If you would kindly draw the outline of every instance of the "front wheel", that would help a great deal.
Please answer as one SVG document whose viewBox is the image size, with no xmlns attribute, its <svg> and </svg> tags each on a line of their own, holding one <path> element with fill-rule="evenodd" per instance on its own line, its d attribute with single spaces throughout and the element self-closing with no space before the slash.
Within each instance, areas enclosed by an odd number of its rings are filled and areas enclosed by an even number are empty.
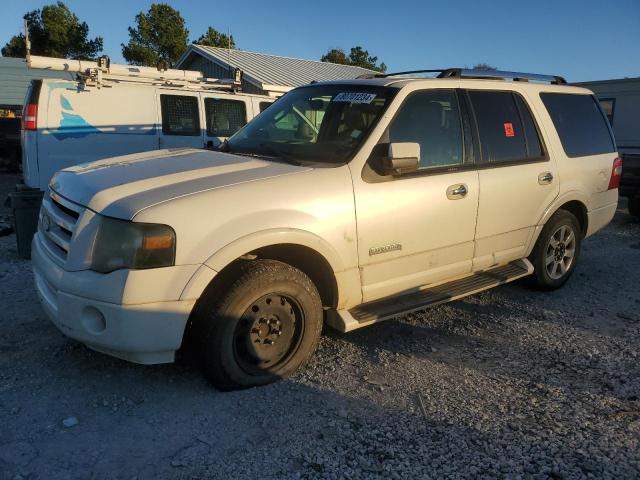
<svg viewBox="0 0 640 480">
<path fill-rule="evenodd" d="M 256 260 L 241 265 L 235 279 L 218 298 L 204 298 L 198 321 L 203 323 L 201 349 L 205 372 L 214 385 L 223 390 L 229 390 L 264 385 L 289 375 L 304 365 L 311 357 L 317 346 L 322 328 L 323 312 L 319 293 L 310 278 L 299 270 L 282 262 L 270 260 Z"/>
<path fill-rule="evenodd" d="M 564 210 L 559 210 L 552 216 L 544 227 L 537 241 L 530 259 L 535 267 L 534 276 L 535 283 L 538 287 L 545 290 L 556 289 L 564 285 L 574 271 L 579 256 L 583 232 L 577 219 L 571 212 Z"/>
</svg>

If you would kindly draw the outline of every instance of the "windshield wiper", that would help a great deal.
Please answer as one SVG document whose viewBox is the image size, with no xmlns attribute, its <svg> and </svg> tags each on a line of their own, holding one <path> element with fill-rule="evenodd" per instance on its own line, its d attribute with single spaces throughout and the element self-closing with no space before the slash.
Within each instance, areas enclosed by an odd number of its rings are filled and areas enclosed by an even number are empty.
<svg viewBox="0 0 640 480">
<path fill-rule="evenodd" d="M 302 166 L 302 163 L 295 159 L 289 156 L 284 154 L 279 150 L 268 144 L 262 143 L 259 147 L 264 150 L 274 157 L 279 159 L 287 163 L 297 166 Z"/>
</svg>

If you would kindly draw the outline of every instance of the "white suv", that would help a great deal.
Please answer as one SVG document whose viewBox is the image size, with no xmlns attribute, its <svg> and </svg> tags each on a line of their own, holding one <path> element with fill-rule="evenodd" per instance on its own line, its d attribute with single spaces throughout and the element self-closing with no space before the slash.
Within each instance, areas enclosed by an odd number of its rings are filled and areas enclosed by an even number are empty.
<svg viewBox="0 0 640 480">
<path fill-rule="evenodd" d="M 544 290 L 564 285 L 576 266 L 582 240 L 608 224 L 616 209 L 621 165 L 607 121 L 591 91 L 565 85 L 562 78 L 491 71 L 491 78 L 481 78 L 482 72 L 449 69 L 434 78 L 395 76 L 313 84 L 290 91 L 229 140 L 221 152 L 185 149 L 148 152 L 72 167 L 55 174 L 44 200 L 33 250 L 35 281 L 45 310 L 61 331 L 96 350 L 139 363 L 169 362 L 187 338 L 198 345 L 205 371 L 216 386 L 227 390 L 269 383 L 294 371 L 311 358 L 324 322 L 344 333 L 431 304 L 449 301 L 529 275 Z"/>
</svg>

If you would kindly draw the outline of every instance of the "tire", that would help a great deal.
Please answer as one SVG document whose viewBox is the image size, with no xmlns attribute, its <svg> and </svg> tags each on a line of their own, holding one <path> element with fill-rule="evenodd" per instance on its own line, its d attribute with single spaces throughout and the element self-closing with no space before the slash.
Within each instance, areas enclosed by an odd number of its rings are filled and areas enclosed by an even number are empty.
<svg viewBox="0 0 640 480">
<path fill-rule="evenodd" d="M 543 228 L 529 259 L 534 265 L 534 274 L 532 278 L 536 287 L 543 290 L 553 290 L 559 288 L 567 282 L 574 270 L 579 258 L 583 232 L 578 220 L 571 212 L 564 210 L 557 210 Z"/>
<path fill-rule="evenodd" d="M 633 197 L 629 197 L 628 202 L 628 208 L 630 215 L 640 218 L 640 195 Z"/>
<path fill-rule="evenodd" d="M 282 262 L 271 260 L 256 260 L 240 264 L 229 286 L 219 296 L 212 292 L 206 293 L 196 319 L 201 325 L 200 353 L 205 373 L 212 383 L 221 390 L 230 390 L 246 388 L 268 384 L 291 374 L 306 364 L 317 348 L 323 324 L 323 312 L 321 299 L 315 286 L 308 276 L 299 270 Z"/>
</svg>

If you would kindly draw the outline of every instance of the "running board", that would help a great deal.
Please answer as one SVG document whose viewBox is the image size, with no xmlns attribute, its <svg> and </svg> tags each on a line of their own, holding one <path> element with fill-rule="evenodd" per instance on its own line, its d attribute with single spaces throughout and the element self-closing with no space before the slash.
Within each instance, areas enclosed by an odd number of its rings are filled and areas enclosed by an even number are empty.
<svg viewBox="0 0 640 480">
<path fill-rule="evenodd" d="M 339 331 L 347 332 L 430 306 L 448 302 L 492 288 L 496 286 L 508 283 L 533 273 L 535 267 L 526 259 L 521 259 L 511 263 L 480 272 L 446 283 L 402 295 L 360 305 L 349 310 L 343 309 L 328 317 L 328 323 Z"/>
</svg>

